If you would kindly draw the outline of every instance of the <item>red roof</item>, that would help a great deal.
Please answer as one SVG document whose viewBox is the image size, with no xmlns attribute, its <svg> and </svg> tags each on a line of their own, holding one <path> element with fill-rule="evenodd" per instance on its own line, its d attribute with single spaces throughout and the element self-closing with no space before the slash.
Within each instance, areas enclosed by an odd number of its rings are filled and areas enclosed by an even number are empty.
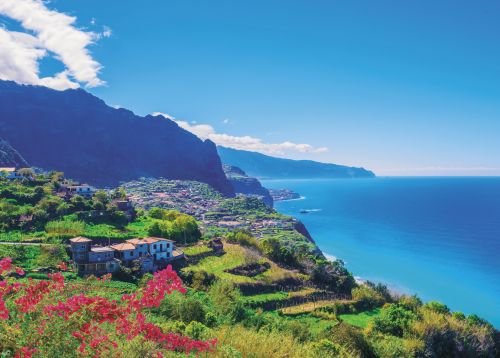
<svg viewBox="0 0 500 358">
<path fill-rule="evenodd" d="M 135 250 L 135 246 L 133 244 L 129 243 L 125 242 L 127 243 L 122 243 L 110 246 L 113 249 L 119 251 L 128 251 Z"/>
<path fill-rule="evenodd" d="M 159 240 L 158 238 L 150 237 L 145 237 L 147 238 L 143 238 L 142 241 L 149 244 L 158 242 Z"/>
</svg>

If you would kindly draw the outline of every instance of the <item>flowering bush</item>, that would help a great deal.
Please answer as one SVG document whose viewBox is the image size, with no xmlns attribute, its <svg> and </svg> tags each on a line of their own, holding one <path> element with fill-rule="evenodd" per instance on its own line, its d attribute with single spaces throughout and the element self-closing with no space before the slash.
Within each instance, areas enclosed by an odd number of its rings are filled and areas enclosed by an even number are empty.
<svg viewBox="0 0 500 358">
<path fill-rule="evenodd" d="M 147 320 L 149 308 L 158 308 L 165 296 L 175 291 L 185 293 L 181 280 L 170 266 L 154 274 L 153 278 L 142 288 L 131 294 L 123 295 L 121 300 L 112 300 L 85 289 L 80 286 L 66 283 L 61 273 L 50 274 L 48 280 L 16 280 L 14 273 L 22 276 L 23 271 L 13 266 L 10 258 L 0 259 L 0 276 L 5 277 L 0 283 L 0 351 L 13 353 L 15 357 L 58 356 L 90 356 L 94 357 L 109 356 L 117 357 L 121 355 L 120 347 L 127 341 L 139 338 L 155 347 L 151 353 L 161 358 L 164 351 L 181 351 L 187 353 L 212 351 L 215 347 L 216 341 L 200 341 L 169 332 L 163 332 L 161 328 Z M 105 277 L 98 282 L 106 282 L 110 277 Z M 62 265 L 63 270 L 68 269 Z"/>
</svg>

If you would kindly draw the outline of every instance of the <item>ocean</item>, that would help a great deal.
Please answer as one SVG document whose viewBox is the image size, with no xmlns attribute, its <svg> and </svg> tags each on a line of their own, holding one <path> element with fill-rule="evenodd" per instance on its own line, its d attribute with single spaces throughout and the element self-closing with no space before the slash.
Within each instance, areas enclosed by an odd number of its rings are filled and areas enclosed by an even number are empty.
<svg viewBox="0 0 500 358">
<path fill-rule="evenodd" d="M 264 180 L 263 185 L 269 188 L 289 188 L 303 195 L 303 199 L 278 202 L 274 205 L 278 211 L 298 218 L 305 224 L 316 242 L 325 255 L 342 259 L 348 268 L 355 276 L 372 281 L 385 283 L 392 289 L 401 293 L 416 294 L 425 301 L 438 300 L 448 305 L 450 309 L 468 314 L 475 313 L 500 329 L 500 177 L 415 177 L 411 178 L 381 177 L 372 179 Z"/>
</svg>

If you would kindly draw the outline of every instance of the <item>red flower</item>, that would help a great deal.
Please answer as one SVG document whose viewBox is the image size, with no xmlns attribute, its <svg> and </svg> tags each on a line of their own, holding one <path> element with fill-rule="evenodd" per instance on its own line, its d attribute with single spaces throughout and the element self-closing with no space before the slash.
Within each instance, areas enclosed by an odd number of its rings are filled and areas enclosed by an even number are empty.
<svg viewBox="0 0 500 358">
<path fill-rule="evenodd" d="M 2 274 L 10 269 L 12 265 L 12 259 L 8 257 L 7 257 L 0 260 L 0 275 L 2 275 Z"/>
</svg>

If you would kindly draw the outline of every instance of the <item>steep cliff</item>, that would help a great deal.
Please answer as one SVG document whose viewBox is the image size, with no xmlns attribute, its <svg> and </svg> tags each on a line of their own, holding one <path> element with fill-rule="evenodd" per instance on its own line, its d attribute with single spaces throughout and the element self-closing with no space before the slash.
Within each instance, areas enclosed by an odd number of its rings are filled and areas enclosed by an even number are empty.
<svg viewBox="0 0 500 358">
<path fill-rule="evenodd" d="M 19 85 L 8 81 L 0 81 L 0 138 L 5 139 L 33 166 L 63 171 L 66 176 L 100 186 L 113 186 L 122 181 L 127 181 L 143 177 L 164 177 L 170 179 L 197 180 L 209 184 L 222 193 L 229 196 L 235 195 L 232 187 L 224 174 L 220 160 L 213 142 L 202 140 L 179 127 L 176 123 L 161 116 L 151 116 L 141 117 L 125 109 L 116 109 L 106 105 L 103 101 L 81 89 L 75 90 L 57 91 L 43 87 Z"/>
<path fill-rule="evenodd" d="M 259 181 L 255 178 L 247 176 L 245 172 L 239 168 L 234 166 L 224 165 L 223 168 L 225 173 L 227 177 L 231 183 L 235 192 L 239 194 L 250 195 L 257 196 L 261 198 L 268 207 L 273 207 L 273 199 L 269 193 L 268 189 L 264 188 Z"/>
</svg>

